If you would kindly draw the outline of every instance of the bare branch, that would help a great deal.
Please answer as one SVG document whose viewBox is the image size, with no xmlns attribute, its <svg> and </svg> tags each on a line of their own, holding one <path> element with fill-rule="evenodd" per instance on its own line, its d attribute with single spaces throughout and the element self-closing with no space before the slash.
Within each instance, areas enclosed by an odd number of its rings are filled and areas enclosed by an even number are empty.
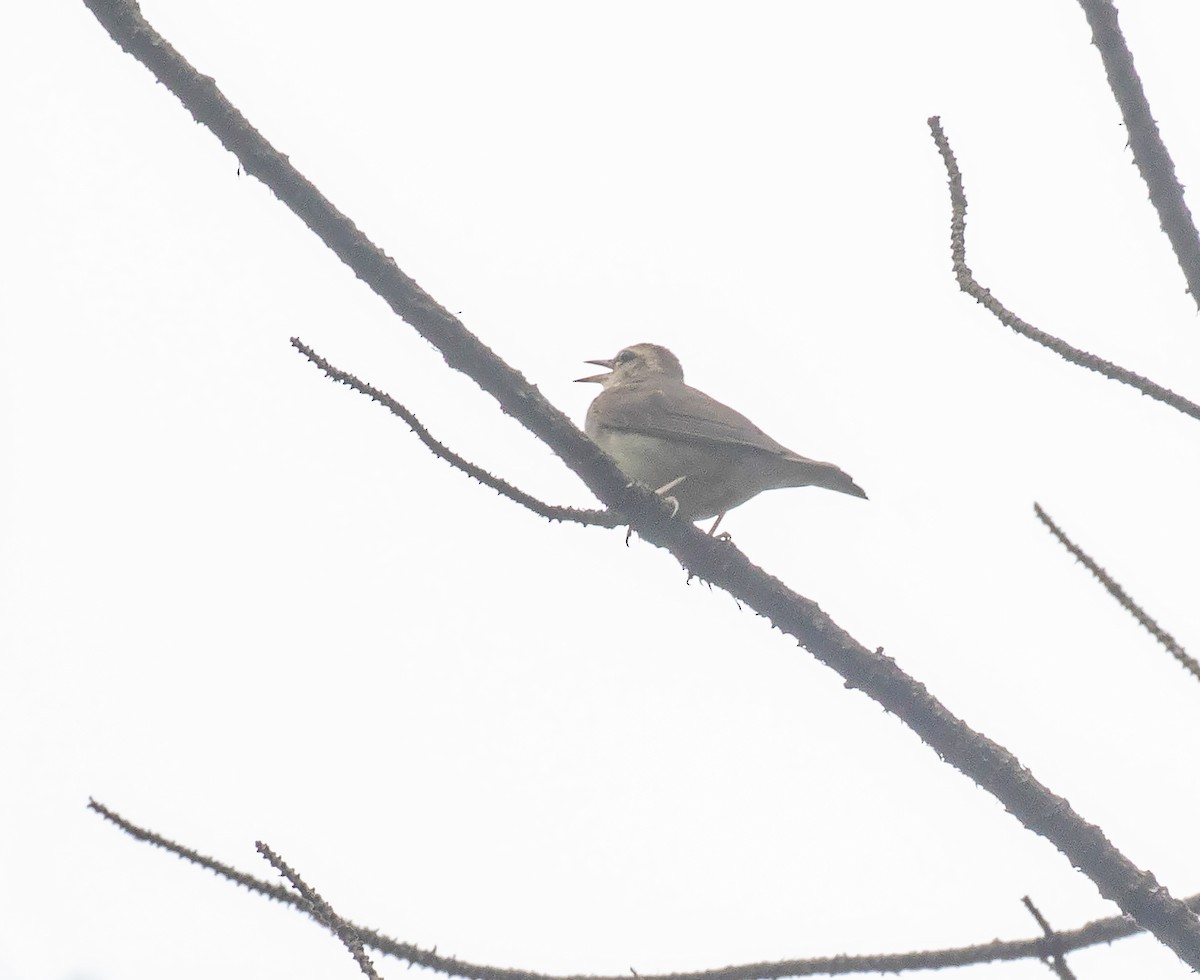
<svg viewBox="0 0 1200 980">
<path fill-rule="evenodd" d="M 928 125 L 943 159 L 949 179 L 952 208 L 951 243 L 953 268 L 960 289 L 973 298 L 1013 331 L 1046 347 L 1070 362 L 1131 386 L 1193 418 L 1200 419 L 1200 406 L 1144 377 L 1075 347 L 1031 325 L 1010 311 L 976 280 L 966 261 L 965 230 L 967 205 L 961 172 L 938 116 L 928 118 Z"/>
<path fill-rule="evenodd" d="M 1161 137 L 1130 52 L 1118 23 L 1118 13 L 1111 0 L 1079 0 L 1092 31 L 1093 43 L 1099 50 L 1110 87 L 1121 111 L 1136 165 L 1149 190 L 1149 197 L 1158 214 L 1161 226 L 1172 246 L 1194 302 L 1200 305 L 1200 237 L 1175 172 L 1175 166 Z"/>
<path fill-rule="evenodd" d="M 1200 681 L 1200 663 L 1185 651 L 1170 634 L 1157 625 L 1107 573 L 1079 547 L 1074 544 L 1039 505 L 1036 501 L 1034 505 L 1035 514 L 1065 548 L 1075 556 L 1100 582 L 1111 595 L 1177 659 L 1182 666 Z"/>
<path fill-rule="evenodd" d="M 350 952 L 364 974 L 371 980 L 380 980 L 372 962 L 365 952 L 362 938 L 357 929 L 341 918 L 321 896 L 301 879 L 297 872 L 288 865 L 265 842 L 257 841 L 256 848 L 267 861 L 289 880 L 299 893 L 310 915 L 324 925 L 340 939 Z"/>
<path fill-rule="evenodd" d="M 451 366 L 469 375 L 510 414 L 557 452 L 609 509 L 624 514 L 642 539 L 671 552 L 688 572 L 722 589 L 791 636 L 845 679 L 847 687 L 859 688 L 899 718 L 941 757 L 996 797 L 1023 825 L 1048 839 L 1107 896 L 1194 968 L 1200 970 L 1200 920 L 1162 885 L 1117 850 L 1098 827 L 1088 823 L 1063 799 L 1038 782 L 1012 753 L 973 730 L 891 660 L 858 642 L 810 601 L 754 565 L 732 544 L 706 535 L 687 522 L 671 519 L 669 506 L 651 490 L 628 482 L 616 465 L 539 392 L 405 275 L 245 120 L 224 97 L 211 78 L 200 75 L 145 21 L 133 0 L 83 0 L 117 43 L 142 61 L 169 90 L 237 156 L 246 172 L 260 179 L 390 306 L 441 352 Z"/>
<path fill-rule="evenodd" d="M 231 866 L 216 861 L 130 822 L 94 799 L 89 799 L 88 808 L 97 813 L 120 828 L 134 838 L 164 849 L 194 864 L 205 867 L 243 887 L 276 901 L 302 908 L 299 898 L 284 887 L 266 882 L 237 870 Z"/>
<path fill-rule="evenodd" d="M 1022 902 L 1042 929 L 1048 940 L 1055 945 L 1055 952 L 1050 956 L 1042 958 L 1044 963 L 1062 980 L 1076 980 L 1075 976 L 1066 963 L 1065 958 L 1058 946 L 1056 934 L 1029 896 L 1023 896 Z"/>
<path fill-rule="evenodd" d="M 550 505 L 528 494 L 504 480 L 496 477 L 450 450 L 434 438 L 428 430 L 412 412 L 389 395 L 332 365 L 294 336 L 290 343 L 329 377 L 358 391 L 380 404 L 405 421 L 421 441 L 436 455 L 478 481 L 541 516 L 551 520 L 568 521 L 586 525 L 613 528 L 625 523 L 618 514 L 605 510 L 588 510 Z"/>
<path fill-rule="evenodd" d="M 1077 929 L 1055 933 L 1053 942 L 1044 936 L 1022 940 L 994 940 L 976 945 L 928 951 L 853 956 L 843 955 L 737 965 L 697 972 L 656 975 L 634 974 L 641 980 L 781 980 L 792 977 L 827 976 L 928 970 L 1034 958 L 1042 959 L 1133 936 L 1143 931 L 1130 916 L 1116 916 L 1092 921 Z M 557 976 L 469 963 L 401 942 L 364 927 L 352 926 L 364 943 L 383 954 L 452 977 L 468 980 L 629 980 L 623 976 Z M 277 901 L 283 902 L 311 915 L 312 911 L 295 893 L 240 872 L 129 822 L 93 799 L 88 807 L 136 838 L 187 859 Z M 1200 893 L 1186 899 L 1187 906 L 1200 910 Z"/>
</svg>

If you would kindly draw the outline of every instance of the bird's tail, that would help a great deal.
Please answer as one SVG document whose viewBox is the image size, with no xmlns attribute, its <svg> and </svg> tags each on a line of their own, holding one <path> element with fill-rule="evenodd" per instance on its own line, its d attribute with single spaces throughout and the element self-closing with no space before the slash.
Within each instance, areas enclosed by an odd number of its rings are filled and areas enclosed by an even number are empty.
<svg viewBox="0 0 1200 980">
<path fill-rule="evenodd" d="M 813 485 L 837 491 L 867 500 L 867 495 L 854 481 L 850 476 L 834 464 L 811 460 L 801 457 L 795 457 L 795 462 L 802 464 L 796 468 L 802 479 L 794 485 Z"/>
</svg>

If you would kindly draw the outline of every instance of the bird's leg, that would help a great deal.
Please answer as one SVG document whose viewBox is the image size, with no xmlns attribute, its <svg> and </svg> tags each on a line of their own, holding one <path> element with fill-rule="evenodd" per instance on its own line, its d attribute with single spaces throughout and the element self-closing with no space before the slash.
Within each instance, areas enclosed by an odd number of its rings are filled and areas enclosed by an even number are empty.
<svg viewBox="0 0 1200 980">
<path fill-rule="evenodd" d="M 665 501 L 670 502 L 673 508 L 672 517 L 678 514 L 680 507 L 679 501 L 676 497 L 668 495 L 668 491 L 672 490 L 683 482 L 687 478 L 686 474 L 670 481 L 655 491 Z"/>
<path fill-rule="evenodd" d="M 709 536 L 713 536 L 725 515 L 725 511 L 717 515 L 717 518 L 707 533 Z"/>
</svg>

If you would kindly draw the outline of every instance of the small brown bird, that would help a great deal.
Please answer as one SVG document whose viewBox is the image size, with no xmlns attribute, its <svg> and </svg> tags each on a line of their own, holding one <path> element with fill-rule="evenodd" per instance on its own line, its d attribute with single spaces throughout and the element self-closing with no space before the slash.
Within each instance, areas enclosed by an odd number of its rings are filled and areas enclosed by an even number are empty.
<svg viewBox="0 0 1200 980">
<path fill-rule="evenodd" d="M 676 513 L 692 522 L 717 517 L 708 534 L 714 534 L 726 512 L 768 489 L 815 485 L 866 499 L 866 493 L 839 467 L 800 456 L 769 437 L 744 416 L 706 394 L 685 384 L 681 364 L 671 351 L 657 344 L 641 343 L 623 349 L 613 359 L 584 362 L 607 368 L 609 372 L 576 380 L 601 384 L 604 390 L 590 403 L 584 430 L 629 478 L 652 488 L 677 504 Z"/>
</svg>

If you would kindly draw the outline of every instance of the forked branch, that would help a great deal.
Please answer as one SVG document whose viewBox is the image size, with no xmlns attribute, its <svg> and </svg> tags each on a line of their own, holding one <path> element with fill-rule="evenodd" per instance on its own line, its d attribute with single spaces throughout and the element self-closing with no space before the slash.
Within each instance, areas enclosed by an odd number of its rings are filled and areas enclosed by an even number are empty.
<svg viewBox="0 0 1200 980">
<path fill-rule="evenodd" d="M 259 853 L 288 880 L 297 891 L 306 912 L 328 929 L 343 942 L 364 974 L 371 980 L 380 980 L 372 962 L 365 952 L 363 938 L 356 928 L 345 920 L 275 852 L 261 840 L 255 845 Z"/>
<path fill-rule="evenodd" d="M 1022 902 L 1041 928 L 1048 941 L 1053 944 L 1054 950 L 1051 955 L 1041 958 L 1060 980 L 1078 980 L 1067 965 L 1064 952 L 1058 943 L 1059 934 L 1054 931 L 1048 922 L 1029 896 L 1024 896 Z"/>
<path fill-rule="evenodd" d="M 920 971 L 1035 958 L 1044 959 L 1138 934 L 1142 929 L 1127 915 L 1092 921 L 1079 928 L 1022 940 L 995 940 L 971 946 L 913 952 L 819 957 L 737 965 L 696 972 L 659 975 L 638 974 L 639 980 L 780 980 L 784 978 Z M 462 980 L 629 980 L 629 976 L 564 977 L 469 963 L 387 937 L 374 930 L 346 923 L 365 944 L 387 956 Z M 177 855 L 276 901 L 288 904 L 307 914 L 314 914 L 299 895 L 282 887 L 262 881 L 132 823 L 93 799 L 88 807 L 135 838 Z M 1200 908 L 1200 894 L 1185 900 L 1193 908 Z"/>
</svg>

